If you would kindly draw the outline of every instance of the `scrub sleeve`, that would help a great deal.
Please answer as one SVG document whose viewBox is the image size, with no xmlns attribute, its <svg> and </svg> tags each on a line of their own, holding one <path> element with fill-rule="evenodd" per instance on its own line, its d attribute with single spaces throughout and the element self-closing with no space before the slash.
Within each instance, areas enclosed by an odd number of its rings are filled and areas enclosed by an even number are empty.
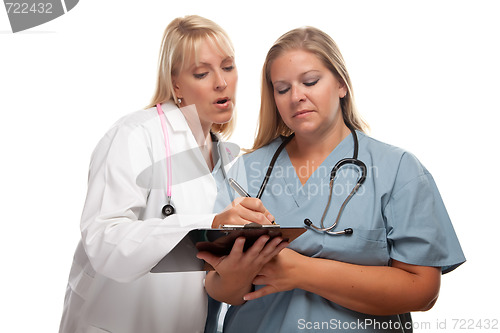
<svg viewBox="0 0 500 333">
<path fill-rule="evenodd" d="M 404 153 L 401 160 L 393 190 L 389 201 L 384 210 L 386 221 L 387 239 L 389 247 L 389 254 L 392 259 L 410 264 L 424 266 L 442 267 L 443 274 L 451 271 L 464 262 L 465 258 L 439 192 L 432 176 L 412 154 Z"/>
</svg>

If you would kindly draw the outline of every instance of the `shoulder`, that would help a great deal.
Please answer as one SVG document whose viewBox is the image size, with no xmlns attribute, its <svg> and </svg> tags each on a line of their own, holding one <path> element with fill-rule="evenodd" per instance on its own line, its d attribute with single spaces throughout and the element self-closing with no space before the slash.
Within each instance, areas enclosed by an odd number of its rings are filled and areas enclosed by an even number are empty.
<svg viewBox="0 0 500 333">
<path fill-rule="evenodd" d="M 156 121 L 158 115 L 153 107 L 148 109 L 140 110 L 129 113 L 119 119 L 114 123 L 110 129 L 110 131 L 123 130 L 133 130 L 138 128 L 142 128 L 146 127 L 154 121 Z"/>
<path fill-rule="evenodd" d="M 392 162 L 396 162 L 398 161 L 402 163 L 408 164 L 407 166 L 413 165 L 423 167 L 423 166 L 418 159 L 414 154 L 406 150 L 401 148 L 378 140 L 371 137 L 366 134 L 362 133 L 358 133 L 360 144 L 360 149 L 365 149 L 367 153 L 373 155 L 377 155 L 377 159 L 386 159 Z M 425 170 L 420 170 L 423 172 Z"/>
<path fill-rule="evenodd" d="M 159 115 L 156 107 L 151 107 L 149 108 L 131 112 L 125 115 L 114 123 L 110 129 L 111 132 L 118 130 L 132 131 L 137 129 L 150 130 L 157 130 L 161 128 L 160 126 Z M 167 102 L 162 105 L 162 109 L 168 122 L 172 124 L 180 122 L 184 125 L 185 121 L 182 114 L 175 104 Z"/>
<path fill-rule="evenodd" d="M 247 161 L 261 161 L 269 159 L 271 159 L 275 152 L 278 148 L 282 142 L 282 139 L 279 137 L 275 139 L 270 143 L 265 146 L 262 147 L 249 153 L 242 155 L 246 162 Z"/>
<path fill-rule="evenodd" d="M 150 108 L 131 112 L 118 119 L 106 132 L 99 141 L 94 151 L 94 155 L 98 151 L 107 151 L 113 147 L 120 150 L 124 149 L 128 149 L 131 147 L 148 145 L 154 140 L 150 139 L 157 134 L 152 134 L 161 131 L 158 120 L 157 121 L 158 116 L 155 108 Z"/>
<path fill-rule="evenodd" d="M 401 187 L 408 183 L 419 179 L 431 177 L 430 173 L 414 154 L 404 149 L 377 140 L 363 133 L 359 133 L 360 155 L 360 159 L 367 159 L 369 160 L 375 174 L 379 175 L 394 176 L 394 185 L 396 188 Z"/>
<path fill-rule="evenodd" d="M 406 153 L 408 152 L 403 149 L 395 146 L 381 141 L 374 138 L 362 132 L 357 132 L 360 148 L 360 153 L 366 152 L 372 155 L 376 155 L 381 158 L 398 159 Z"/>
</svg>

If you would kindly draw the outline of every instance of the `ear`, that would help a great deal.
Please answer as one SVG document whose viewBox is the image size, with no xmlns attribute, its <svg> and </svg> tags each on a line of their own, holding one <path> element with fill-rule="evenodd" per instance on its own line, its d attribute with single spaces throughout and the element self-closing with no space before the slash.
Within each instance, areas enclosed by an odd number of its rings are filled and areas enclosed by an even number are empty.
<svg viewBox="0 0 500 333">
<path fill-rule="evenodd" d="M 172 77 L 172 85 L 177 99 L 178 98 L 182 98 L 182 94 L 181 89 L 176 77 Z"/>
<path fill-rule="evenodd" d="M 343 81 L 339 81 L 339 86 L 338 90 L 339 96 L 340 98 L 344 98 L 347 94 L 347 86 Z"/>
</svg>

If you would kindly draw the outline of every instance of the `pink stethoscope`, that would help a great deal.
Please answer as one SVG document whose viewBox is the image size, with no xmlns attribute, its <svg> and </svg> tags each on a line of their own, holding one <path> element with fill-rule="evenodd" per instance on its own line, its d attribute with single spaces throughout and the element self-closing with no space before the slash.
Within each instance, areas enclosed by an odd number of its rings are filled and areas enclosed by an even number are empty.
<svg viewBox="0 0 500 333">
<path fill-rule="evenodd" d="M 167 175 L 167 185 L 166 189 L 167 201 L 166 205 L 163 206 L 162 210 L 162 214 L 168 217 L 169 216 L 175 214 L 175 209 L 172 203 L 172 175 L 171 156 L 169 138 L 166 121 L 166 116 L 161 106 L 161 104 L 157 104 L 156 106 L 158 114 L 160 120 L 163 133 L 164 140 L 166 161 Z M 228 179 L 225 170 L 224 165 L 223 156 L 221 152 L 221 146 L 215 135 L 212 136 L 217 140 L 217 145 L 218 151 L 221 161 L 221 170 L 224 178 L 226 182 L 226 185 L 229 189 L 229 184 L 227 180 Z M 230 151 L 226 147 L 226 154 L 232 155 Z M 231 197 L 231 201 L 233 201 L 232 195 L 231 191 L 228 191 Z"/>
</svg>

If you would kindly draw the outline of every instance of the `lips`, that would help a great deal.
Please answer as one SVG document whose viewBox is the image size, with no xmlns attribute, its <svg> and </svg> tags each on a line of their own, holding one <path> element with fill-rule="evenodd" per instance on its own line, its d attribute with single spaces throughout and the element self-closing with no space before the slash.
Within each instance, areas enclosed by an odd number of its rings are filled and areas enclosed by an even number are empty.
<svg viewBox="0 0 500 333">
<path fill-rule="evenodd" d="M 301 110 L 296 112 L 295 112 L 293 116 L 294 117 L 295 117 L 306 116 L 304 115 L 314 112 L 311 110 Z"/>
<path fill-rule="evenodd" d="M 220 104 L 221 105 L 227 103 L 230 99 L 228 97 L 225 97 L 217 99 L 214 103 L 216 104 Z"/>
<path fill-rule="evenodd" d="M 231 99 L 227 97 L 223 97 L 214 101 L 214 106 L 219 109 L 224 111 L 230 109 L 231 105 Z"/>
</svg>

